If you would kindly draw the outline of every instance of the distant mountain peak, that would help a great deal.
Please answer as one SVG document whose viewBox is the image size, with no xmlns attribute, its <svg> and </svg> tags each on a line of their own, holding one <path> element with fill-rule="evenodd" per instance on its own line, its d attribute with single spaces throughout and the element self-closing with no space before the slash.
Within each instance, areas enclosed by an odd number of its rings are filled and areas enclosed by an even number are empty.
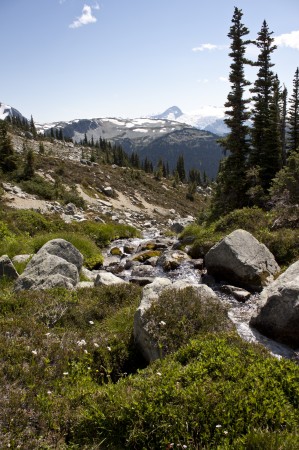
<svg viewBox="0 0 299 450">
<path fill-rule="evenodd" d="M 23 119 L 27 120 L 18 110 L 8 105 L 1 102 L 0 103 L 0 120 L 4 120 L 8 117 L 20 117 L 18 118 Z"/>
<path fill-rule="evenodd" d="M 172 106 L 162 113 L 157 115 L 151 116 L 151 118 L 156 119 L 177 120 L 181 115 L 182 117 L 183 113 L 180 108 L 176 106 Z"/>
</svg>

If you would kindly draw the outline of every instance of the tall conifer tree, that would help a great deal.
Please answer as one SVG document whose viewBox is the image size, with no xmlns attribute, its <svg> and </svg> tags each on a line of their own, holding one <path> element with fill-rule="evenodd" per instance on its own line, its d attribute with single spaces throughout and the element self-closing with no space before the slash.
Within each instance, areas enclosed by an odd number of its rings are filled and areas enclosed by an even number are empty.
<svg viewBox="0 0 299 450">
<path fill-rule="evenodd" d="M 251 167 L 256 167 L 259 171 L 261 188 L 266 195 L 272 180 L 279 169 L 280 165 L 282 148 L 281 143 L 277 139 L 277 122 L 274 118 L 274 108 L 277 85 L 277 80 L 275 74 L 271 69 L 274 65 L 271 61 L 272 52 L 277 48 L 274 44 L 273 32 L 270 32 L 266 21 L 264 21 L 255 43 L 260 51 L 256 65 L 259 69 L 257 74 L 257 78 L 252 89 L 254 106 L 253 111 L 253 124 L 251 132 L 252 140 L 252 148 L 250 158 L 250 163 Z"/>
<path fill-rule="evenodd" d="M 222 162 L 217 180 L 217 187 L 214 199 L 214 209 L 216 213 L 227 212 L 233 209 L 246 205 L 246 183 L 245 179 L 246 167 L 246 163 L 249 150 L 248 135 L 248 127 L 246 123 L 250 115 L 247 106 L 250 100 L 245 98 L 245 88 L 251 84 L 245 79 L 244 68 L 245 64 L 250 64 L 245 55 L 246 47 L 251 41 L 243 38 L 249 34 L 249 32 L 242 22 L 243 11 L 235 7 L 232 23 L 228 36 L 231 40 L 230 51 L 229 56 L 233 59 L 230 68 L 229 80 L 231 84 L 231 89 L 225 104 L 226 109 L 225 113 L 226 115 L 225 122 L 230 130 L 229 134 L 224 138 L 219 141 L 226 152 L 229 152 L 228 156 Z"/>
<path fill-rule="evenodd" d="M 293 90 L 292 95 L 290 99 L 289 116 L 289 124 L 288 145 L 290 151 L 295 150 L 293 151 L 299 152 L 299 68 L 297 67 L 294 78 L 293 83 Z"/>
</svg>

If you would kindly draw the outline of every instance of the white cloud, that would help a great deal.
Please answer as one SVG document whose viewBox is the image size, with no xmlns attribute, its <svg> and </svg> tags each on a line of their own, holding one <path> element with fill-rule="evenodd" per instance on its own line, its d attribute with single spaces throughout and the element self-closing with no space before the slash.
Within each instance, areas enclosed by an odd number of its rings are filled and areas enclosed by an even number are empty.
<svg viewBox="0 0 299 450">
<path fill-rule="evenodd" d="M 224 82 L 228 82 L 229 81 L 227 77 L 220 76 L 219 79 L 219 81 Z"/>
<path fill-rule="evenodd" d="M 200 83 L 206 84 L 210 82 L 209 81 L 208 79 L 198 79 L 197 82 Z"/>
<path fill-rule="evenodd" d="M 299 50 L 299 30 L 297 31 L 292 31 L 292 32 L 275 37 L 275 43 L 277 46 L 294 48 L 295 49 Z"/>
<path fill-rule="evenodd" d="M 217 45 L 209 43 L 205 43 L 207 44 L 201 44 L 200 46 L 196 47 L 193 48 L 192 51 L 197 52 L 201 52 L 207 50 L 209 51 L 214 50 L 221 50 L 226 49 L 229 47 L 225 45 Z"/>
<path fill-rule="evenodd" d="M 81 16 L 74 20 L 72 24 L 69 25 L 70 28 L 78 28 L 84 25 L 91 24 L 89 23 L 94 23 L 98 20 L 92 14 L 92 7 L 85 4 L 83 8 Z M 99 9 L 97 6 L 95 9 Z"/>
</svg>

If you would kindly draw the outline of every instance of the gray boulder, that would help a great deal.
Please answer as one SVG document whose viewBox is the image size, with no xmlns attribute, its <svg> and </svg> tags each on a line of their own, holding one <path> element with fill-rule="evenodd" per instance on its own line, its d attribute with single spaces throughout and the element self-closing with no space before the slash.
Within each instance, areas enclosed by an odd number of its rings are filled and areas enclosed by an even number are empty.
<svg viewBox="0 0 299 450">
<path fill-rule="evenodd" d="M 83 258 L 80 252 L 70 243 L 62 239 L 55 239 L 47 243 L 32 257 L 25 270 L 15 283 L 15 291 L 32 289 L 35 290 L 43 289 L 41 290 L 50 289 L 56 287 L 63 287 L 69 289 L 73 289 L 79 281 L 79 272 L 82 266 Z"/>
<path fill-rule="evenodd" d="M 8 255 L 4 255 L 0 257 L 0 279 L 2 278 L 6 278 L 12 280 L 16 280 L 19 276 L 19 275 L 14 266 Z"/>
<path fill-rule="evenodd" d="M 77 268 L 80 272 L 83 262 L 83 257 L 81 253 L 69 242 L 63 239 L 54 239 L 49 241 L 40 249 L 38 253 L 43 252 L 60 257 L 68 262 L 74 264 Z"/>
<path fill-rule="evenodd" d="M 289 345 L 295 348 L 299 346 L 299 260 L 293 264 L 271 284 L 264 289 L 260 295 L 257 311 L 251 319 L 250 324 L 264 334 L 276 340 Z"/>
<path fill-rule="evenodd" d="M 205 262 L 208 273 L 219 279 L 226 280 L 238 286 L 248 288 L 246 289 L 260 291 L 273 280 L 273 276 L 279 273 L 280 268 L 276 262 L 274 257 L 267 247 L 259 241 L 247 231 L 239 229 L 228 235 L 208 251 L 205 257 Z"/>
<path fill-rule="evenodd" d="M 120 278 L 109 272 L 103 271 L 99 271 L 95 280 L 94 285 L 96 286 L 103 285 L 108 286 L 118 284 L 123 284 L 127 283 L 127 282 Z"/>
</svg>

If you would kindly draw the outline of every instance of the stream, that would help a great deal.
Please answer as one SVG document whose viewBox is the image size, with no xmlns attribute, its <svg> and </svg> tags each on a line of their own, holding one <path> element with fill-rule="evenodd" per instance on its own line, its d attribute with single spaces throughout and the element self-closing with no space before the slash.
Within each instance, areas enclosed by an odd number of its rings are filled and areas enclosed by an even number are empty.
<svg viewBox="0 0 299 450">
<path fill-rule="evenodd" d="M 161 242 L 162 251 L 171 250 L 178 241 L 176 239 L 163 236 L 158 229 L 152 228 L 143 232 L 143 238 L 120 239 L 112 242 L 110 246 L 103 252 L 105 269 L 109 271 L 111 267 L 118 267 L 116 275 L 127 281 L 132 281 L 134 271 L 136 267 L 140 267 L 141 271 L 149 272 L 151 276 L 145 275 L 144 278 L 148 278 L 148 282 L 155 277 L 165 277 L 174 281 L 180 279 L 188 280 L 192 283 L 202 283 L 202 277 L 206 271 L 195 268 L 191 260 L 182 262 L 178 268 L 174 270 L 166 271 L 159 265 L 155 265 L 154 261 L 150 263 L 146 262 L 132 265 L 128 264 L 141 250 L 150 241 L 156 242 L 158 247 Z M 259 343 L 268 349 L 273 356 L 280 358 L 293 358 L 297 355 L 294 350 L 263 335 L 253 328 L 249 326 L 250 319 L 257 307 L 258 293 L 253 293 L 246 302 L 237 301 L 232 295 L 221 292 L 221 284 L 214 283 L 209 285 L 221 300 L 228 308 L 228 315 L 231 321 L 235 324 L 237 332 L 243 340 L 253 343 Z M 121 251 L 121 256 L 111 256 L 110 250 L 116 247 Z M 126 254 L 124 250 L 127 246 L 135 250 L 130 254 Z"/>
</svg>

